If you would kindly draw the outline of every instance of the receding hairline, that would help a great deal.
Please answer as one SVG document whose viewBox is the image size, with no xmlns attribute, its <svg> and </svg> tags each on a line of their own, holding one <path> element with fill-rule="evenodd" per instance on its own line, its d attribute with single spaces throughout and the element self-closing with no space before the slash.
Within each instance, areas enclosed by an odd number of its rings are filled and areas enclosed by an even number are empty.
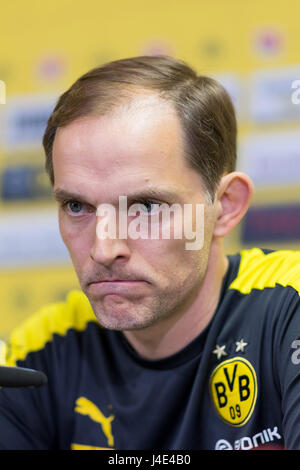
<svg viewBox="0 0 300 470">
<path fill-rule="evenodd" d="M 161 109 L 164 109 L 163 119 L 168 116 L 175 120 L 179 132 L 176 132 L 178 138 L 177 143 L 179 147 L 178 150 L 181 154 L 184 161 L 188 169 L 194 170 L 200 176 L 198 172 L 191 166 L 186 154 L 185 143 L 185 133 L 177 110 L 174 104 L 171 100 L 164 98 L 158 93 L 152 90 L 145 90 L 147 93 L 143 93 L 139 86 L 138 94 L 134 94 L 132 90 L 131 91 L 129 100 L 124 99 L 119 103 L 114 106 L 108 111 L 104 113 L 91 112 L 73 120 L 64 126 L 57 127 L 53 143 L 52 151 L 55 147 L 56 134 L 66 128 L 73 124 L 96 119 L 94 120 L 108 119 L 118 117 L 119 113 L 125 117 L 130 113 L 135 114 L 148 108 L 152 110 L 157 106 Z M 212 198 L 204 183 L 200 178 L 199 182 L 204 193 L 204 196 L 207 203 L 212 203 Z M 52 155 L 53 158 L 54 151 Z"/>
<path fill-rule="evenodd" d="M 150 108 L 152 109 L 156 107 L 160 108 L 165 107 L 164 112 L 168 112 L 170 116 L 176 117 L 180 125 L 180 117 L 176 108 L 173 102 L 162 94 L 154 90 L 151 90 L 139 87 L 126 87 L 121 95 L 114 102 L 112 101 L 107 109 L 103 110 L 102 103 L 98 106 L 98 104 L 95 100 L 94 108 L 88 112 L 79 117 L 74 119 L 64 126 L 59 127 L 64 127 L 67 125 L 79 120 L 91 117 L 100 118 L 114 117 L 117 113 L 134 113 L 139 110 L 145 110 Z"/>
<path fill-rule="evenodd" d="M 166 101 L 176 112 L 183 130 L 186 147 L 185 155 L 189 160 L 192 167 L 198 171 L 213 200 L 217 184 L 222 172 L 231 170 L 235 167 L 236 153 L 236 124 L 234 108 L 228 94 L 222 85 L 211 77 L 200 75 L 188 63 L 173 57 L 142 56 L 113 61 L 91 70 L 82 76 L 65 92 L 61 95 L 51 116 L 44 136 L 43 143 L 46 155 L 46 169 L 53 185 L 54 179 L 52 161 L 52 145 L 56 133 L 56 129 L 64 126 L 84 116 L 99 114 L 106 115 L 123 106 L 128 107 L 128 103 L 140 93 L 154 95 Z"/>
</svg>

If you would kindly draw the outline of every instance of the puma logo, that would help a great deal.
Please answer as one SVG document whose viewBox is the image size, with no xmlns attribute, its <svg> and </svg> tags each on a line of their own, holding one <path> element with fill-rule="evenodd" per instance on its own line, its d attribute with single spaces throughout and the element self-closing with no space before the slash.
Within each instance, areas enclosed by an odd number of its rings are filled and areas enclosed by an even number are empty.
<svg viewBox="0 0 300 470">
<path fill-rule="evenodd" d="M 76 402 L 75 412 L 85 415 L 89 416 L 92 420 L 100 424 L 103 432 L 106 436 L 108 445 L 112 447 L 114 446 L 114 438 L 112 434 L 111 427 L 111 423 L 115 416 L 111 415 L 108 417 L 104 416 L 104 415 L 101 411 L 93 402 L 88 399 L 84 397 L 79 397 Z"/>
</svg>

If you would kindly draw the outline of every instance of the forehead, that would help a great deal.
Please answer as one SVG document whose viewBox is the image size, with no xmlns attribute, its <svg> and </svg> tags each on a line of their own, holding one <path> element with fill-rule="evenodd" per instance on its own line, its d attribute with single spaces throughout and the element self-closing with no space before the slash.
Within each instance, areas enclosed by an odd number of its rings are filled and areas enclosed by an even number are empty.
<svg viewBox="0 0 300 470">
<path fill-rule="evenodd" d="M 180 122 L 172 105 L 156 96 L 145 95 L 122 105 L 106 116 L 87 116 L 57 130 L 53 148 L 53 162 L 55 182 L 55 186 L 69 186 L 79 185 L 90 188 L 96 184 L 99 188 L 99 183 L 109 191 L 117 185 L 119 188 L 142 184 L 142 180 L 150 183 L 168 181 L 174 187 L 180 188 L 184 182 L 185 173 L 193 171 L 188 169 L 184 155 L 182 130 Z"/>
</svg>

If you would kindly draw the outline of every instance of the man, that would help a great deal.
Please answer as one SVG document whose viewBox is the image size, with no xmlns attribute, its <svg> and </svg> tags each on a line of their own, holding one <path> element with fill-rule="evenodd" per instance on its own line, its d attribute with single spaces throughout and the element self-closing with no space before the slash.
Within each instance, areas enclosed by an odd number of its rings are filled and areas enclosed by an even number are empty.
<svg viewBox="0 0 300 470">
<path fill-rule="evenodd" d="M 215 80 L 199 76 L 186 64 L 172 58 L 162 57 L 140 57 L 112 62 L 87 73 L 61 96 L 49 120 L 43 141 L 46 154 L 46 166 L 59 207 L 59 224 L 62 237 L 70 253 L 82 290 L 71 292 L 66 301 L 45 307 L 12 334 L 8 364 L 42 370 L 48 377 L 48 384 L 38 389 L 1 390 L 0 447 L 10 449 L 247 449 L 270 446 L 300 449 L 299 360 L 297 355 L 300 315 L 300 252 L 254 248 L 229 257 L 224 254 L 223 239 L 241 221 L 249 206 L 254 186 L 248 176 L 235 170 L 236 152 L 236 125 L 234 109 L 225 90 Z M 143 229 L 121 237 L 119 228 L 126 215 L 125 229 L 137 222 Z M 191 229 L 179 236 L 162 237 L 165 224 L 172 233 L 189 223 Z M 204 242 L 187 248 L 193 234 Z M 126 199 L 126 208 L 120 206 L 120 196 Z M 105 236 L 107 226 L 115 228 L 109 235 Z M 136 204 L 140 212 L 129 211 Z M 170 215 L 165 223 L 161 217 L 165 214 Z M 158 238 L 151 235 L 155 228 Z"/>
</svg>

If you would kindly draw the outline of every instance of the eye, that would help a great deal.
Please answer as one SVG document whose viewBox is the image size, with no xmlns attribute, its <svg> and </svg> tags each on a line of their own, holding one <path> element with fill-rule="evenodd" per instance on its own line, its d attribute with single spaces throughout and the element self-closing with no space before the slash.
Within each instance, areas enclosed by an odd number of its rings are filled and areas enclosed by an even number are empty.
<svg viewBox="0 0 300 470">
<path fill-rule="evenodd" d="M 81 203 L 77 201 L 70 201 L 68 204 L 68 206 L 71 212 L 74 213 L 79 213 L 82 209 L 82 203 Z"/>
<path fill-rule="evenodd" d="M 140 212 L 149 215 L 153 215 L 159 211 L 160 203 L 154 201 L 150 201 L 146 200 L 148 201 L 138 201 L 140 202 L 136 204 L 139 206 L 140 206 Z M 146 207 L 146 211 L 145 209 Z"/>
<path fill-rule="evenodd" d="M 62 205 L 63 210 L 67 212 L 68 214 L 72 216 L 76 216 L 83 215 L 83 214 L 85 210 L 85 204 L 75 200 L 67 200 L 69 201 L 65 201 Z"/>
</svg>

